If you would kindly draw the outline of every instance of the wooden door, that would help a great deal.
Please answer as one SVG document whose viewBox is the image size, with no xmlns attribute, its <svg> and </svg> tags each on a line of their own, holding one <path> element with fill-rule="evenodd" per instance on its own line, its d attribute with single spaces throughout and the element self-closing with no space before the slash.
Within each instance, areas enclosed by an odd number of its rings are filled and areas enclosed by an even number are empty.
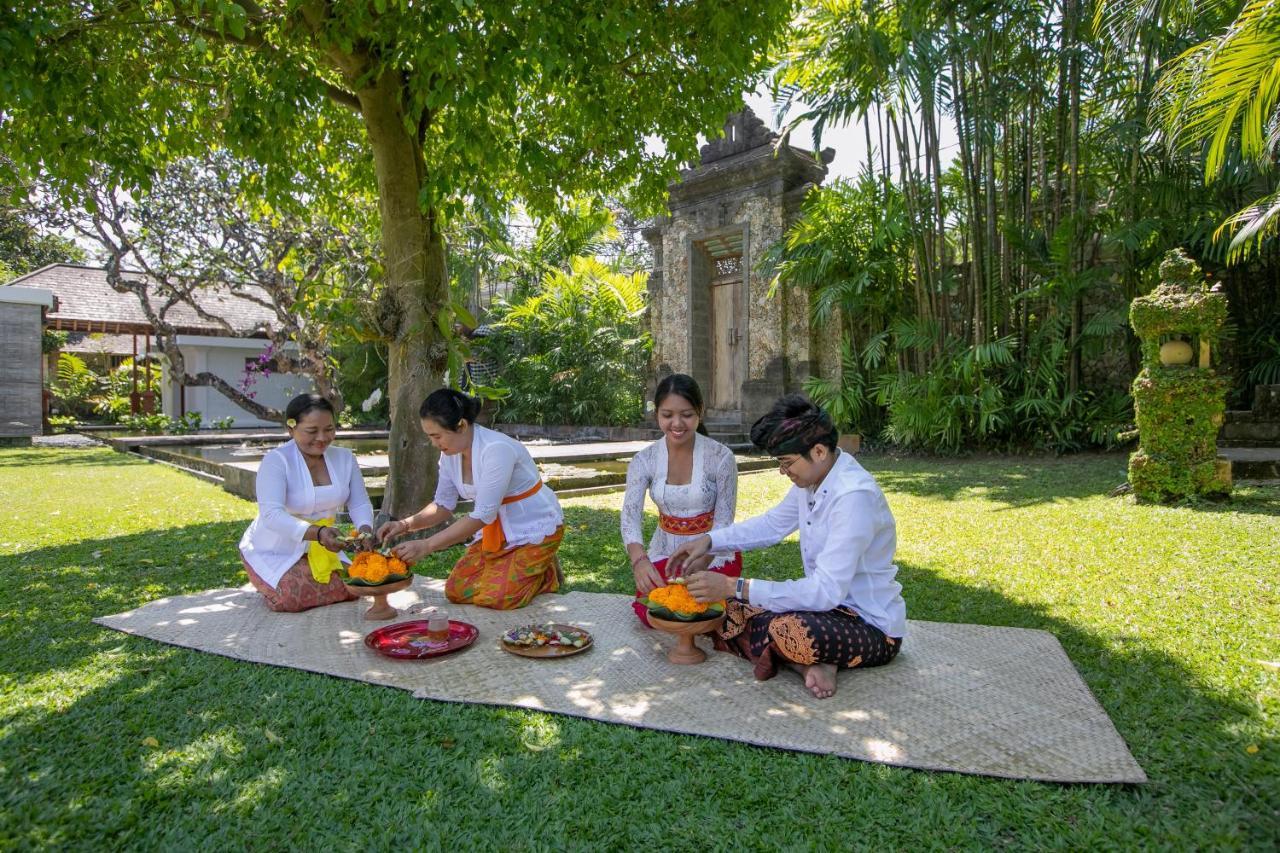
<svg viewBox="0 0 1280 853">
<path fill-rule="evenodd" d="M 741 408 L 741 389 L 744 379 L 743 348 L 745 341 L 745 307 L 743 294 L 744 286 L 741 275 L 718 277 L 711 281 L 711 371 L 712 381 L 709 393 L 708 408 L 723 410 L 736 410 Z"/>
</svg>

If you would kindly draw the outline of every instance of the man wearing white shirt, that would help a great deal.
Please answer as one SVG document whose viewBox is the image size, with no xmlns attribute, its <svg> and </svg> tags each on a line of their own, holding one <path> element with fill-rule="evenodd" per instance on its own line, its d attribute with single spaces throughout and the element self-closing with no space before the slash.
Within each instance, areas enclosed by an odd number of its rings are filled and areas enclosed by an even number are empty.
<svg viewBox="0 0 1280 853">
<path fill-rule="evenodd" d="M 819 699 L 834 695 L 838 669 L 877 666 L 890 662 L 899 651 L 906 632 L 905 606 L 892 560 L 896 545 L 895 522 L 883 494 L 870 474 L 849 454 L 838 451 L 836 429 L 827 413 L 799 394 L 780 398 L 751 429 L 752 442 L 779 459 L 780 469 L 795 484 L 779 504 L 763 514 L 684 543 L 669 559 L 677 568 L 709 552 L 749 551 L 777 544 L 798 529 L 804 578 L 787 581 L 727 577 L 702 571 L 687 578 L 690 593 L 701 602 L 727 599 L 725 623 L 716 636 L 716 646 L 752 660 L 758 680 L 770 679 L 784 663 L 802 674 L 807 688 Z"/>
</svg>

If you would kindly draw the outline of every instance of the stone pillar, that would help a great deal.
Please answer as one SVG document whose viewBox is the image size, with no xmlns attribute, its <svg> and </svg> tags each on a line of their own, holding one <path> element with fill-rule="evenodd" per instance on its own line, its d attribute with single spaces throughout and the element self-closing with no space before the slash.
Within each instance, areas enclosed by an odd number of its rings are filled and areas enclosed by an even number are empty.
<svg viewBox="0 0 1280 853">
<path fill-rule="evenodd" d="M 1143 368 L 1132 385 L 1140 448 L 1129 459 L 1129 481 L 1139 500 L 1165 501 L 1197 496 L 1229 495 L 1231 487 L 1229 466 L 1224 473 L 1216 462 L 1216 437 L 1223 420 L 1228 383 L 1209 366 L 1210 357 L 1228 313 L 1224 295 L 1207 289 L 1199 266 L 1179 249 L 1169 253 L 1159 267 L 1162 283 L 1150 294 L 1133 300 L 1129 318 L 1142 346 Z M 1192 364 L 1197 349 L 1202 356 L 1198 367 Z"/>
</svg>

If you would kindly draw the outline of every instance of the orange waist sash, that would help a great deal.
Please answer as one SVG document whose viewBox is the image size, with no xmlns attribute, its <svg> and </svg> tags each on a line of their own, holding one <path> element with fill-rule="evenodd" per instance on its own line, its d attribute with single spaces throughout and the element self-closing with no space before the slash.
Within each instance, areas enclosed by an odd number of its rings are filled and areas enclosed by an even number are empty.
<svg viewBox="0 0 1280 853">
<path fill-rule="evenodd" d="M 671 534 L 685 536 L 706 533 L 712 531 L 714 519 L 714 510 L 696 516 L 687 518 L 659 514 L 659 526 L 662 530 Z"/>
<path fill-rule="evenodd" d="M 496 552 L 500 551 L 505 540 L 505 535 L 502 525 L 500 515 L 496 515 L 493 521 L 482 528 L 481 546 L 483 551 L 490 552 Z M 501 503 L 504 505 L 518 502 L 534 495 L 542 488 L 543 484 L 540 480 L 527 491 L 519 494 L 504 497 Z"/>
</svg>

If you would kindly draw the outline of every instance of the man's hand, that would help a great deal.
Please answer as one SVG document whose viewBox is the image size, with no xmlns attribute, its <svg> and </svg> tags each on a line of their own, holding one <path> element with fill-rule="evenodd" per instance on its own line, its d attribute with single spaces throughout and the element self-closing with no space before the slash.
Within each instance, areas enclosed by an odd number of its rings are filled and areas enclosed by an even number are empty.
<svg viewBox="0 0 1280 853">
<path fill-rule="evenodd" d="M 690 594 L 697 602 L 704 603 L 717 602 L 732 597 L 736 586 L 736 579 L 716 572 L 704 571 L 691 575 L 685 583 Z"/>
<path fill-rule="evenodd" d="M 669 556 L 667 565 L 668 571 L 672 577 L 679 577 L 684 573 L 688 565 L 704 555 L 709 551 L 711 544 L 711 537 L 705 534 L 695 539 L 684 542 Z"/>
<path fill-rule="evenodd" d="M 385 543 L 391 538 L 401 536 L 409 532 L 409 528 L 407 522 L 403 520 L 394 520 L 387 522 L 380 526 L 377 532 L 377 542 Z"/>
</svg>

